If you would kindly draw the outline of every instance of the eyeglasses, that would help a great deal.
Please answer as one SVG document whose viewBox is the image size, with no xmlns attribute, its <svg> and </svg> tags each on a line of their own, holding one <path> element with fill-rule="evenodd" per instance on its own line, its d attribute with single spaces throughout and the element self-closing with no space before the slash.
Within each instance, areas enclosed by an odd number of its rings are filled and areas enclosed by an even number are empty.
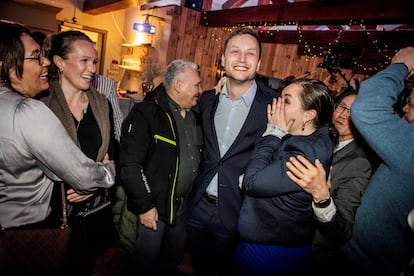
<svg viewBox="0 0 414 276">
<path fill-rule="evenodd" d="M 345 111 L 347 115 L 350 115 L 350 107 L 349 109 L 346 105 L 342 104 L 335 104 L 334 107 L 334 112 L 344 113 L 343 112 Z"/>
<path fill-rule="evenodd" d="M 24 57 L 24 60 L 37 60 L 39 65 L 42 65 L 43 63 L 43 58 L 42 60 L 43 56 L 41 55 L 37 55 L 39 56 L 28 57 Z"/>
</svg>

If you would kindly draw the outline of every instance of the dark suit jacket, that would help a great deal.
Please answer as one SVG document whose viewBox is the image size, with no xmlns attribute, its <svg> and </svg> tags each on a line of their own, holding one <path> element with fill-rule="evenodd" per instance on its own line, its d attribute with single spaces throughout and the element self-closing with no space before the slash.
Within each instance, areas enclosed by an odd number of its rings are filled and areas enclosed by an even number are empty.
<svg viewBox="0 0 414 276">
<path fill-rule="evenodd" d="M 317 231 L 313 243 L 313 259 L 318 262 L 335 262 L 335 260 L 341 260 L 339 247 L 352 236 L 352 228 L 355 218 L 355 213 L 361 202 L 361 198 L 364 191 L 367 186 L 372 173 L 372 167 L 364 149 L 355 139 L 343 148 L 334 154 L 332 164 L 333 167 L 330 192 L 337 208 L 337 212 L 331 221 L 327 223 L 317 222 Z"/>
<path fill-rule="evenodd" d="M 262 135 L 266 128 L 267 122 L 267 106 L 277 94 L 271 92 L 270 89 L 266 89 L 259 85 L 256 94 L 256 95 L 246 120 L 240 132 L 231 146 L 221 159 L 215 128 L 214 121 L 215 112 L 218 105 L 219 96 L 216 96 L 214 90 L 204 92 L 199 102 L 199 106 L 202 119 L 202 125 L 204 141 L 204 146 L 203 153 L 198 175 L 195 181 L 192 193 L 189 198 L 188 207 L 191 208 L 197 204 L 201 199 L 208 185 L 216 173 L 218 173 L 218 181 L 219 211 L 222 222 L 228 230 L 237 230 L 237 221 L 242 201 L 241 191 L 238 185 L 238 178 L 245 170 L 253 152 L 256 140 Z"/>
</svg>

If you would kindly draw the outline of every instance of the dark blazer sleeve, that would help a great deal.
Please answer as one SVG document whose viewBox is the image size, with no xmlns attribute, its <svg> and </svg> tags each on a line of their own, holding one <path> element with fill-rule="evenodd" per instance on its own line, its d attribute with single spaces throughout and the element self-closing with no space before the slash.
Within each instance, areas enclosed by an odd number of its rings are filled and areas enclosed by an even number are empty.
<svg viewBox="0 0 414 276">
<path fill-rule="evenodd" d="M 338 210 L 331 221 L 325 223 L 321 222 L 317 222 L 318 229 L 324 237 L 326 239 L 333 244 L 340 245 L 347 241 L 352 236 L 352 227 L 354 223 L 356 210 L 360 206 L 362 194 L 367 186 L 372 173 L 372 165 L 366 157 L 351 155 L 349 158 L 333 166 L 333 171 L 332 182 L 334 185 L 331 189 L 331 195 Z"/>
<path fill-rule="evenodd" d="M 288 177 L 286 173 L 287 170 L 286 163 L 291 156 L 295 156 L 302 155 L 313 162 L 317 158 L 318 144 L 314 145 L 311 138 L 308 140 L 301 137 L 287 135 L 281 140 L 274 136 L 270 135 L 260 138 L 256 145 L 254 155 L 246 171 L 244 180 L 243 189 L 248 195 L 257 197 L 266 196 L 271 197 L 292 192 L 299 192 L 303 190 L 292 181 Z M 282 148 L 280 147 L 282 140 L 286 140 Z M 326 151 L 326 149 L 321 150 Z"/>
</svg>

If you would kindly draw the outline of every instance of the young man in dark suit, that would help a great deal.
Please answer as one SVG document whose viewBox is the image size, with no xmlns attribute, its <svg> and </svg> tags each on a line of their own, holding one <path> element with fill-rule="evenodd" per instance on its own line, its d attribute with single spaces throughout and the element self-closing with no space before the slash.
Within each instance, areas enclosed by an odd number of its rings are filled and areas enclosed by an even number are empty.
<svg viewBox="0 0 414 276">
<path fill-rule="evenodd" d="M 255 76 L 260 67 L 261 55 L 261 46 L 257 33 L 250 28 L 239 28 L 234 31 L 225 42 L 221 62 L 225 69 L 227 80 L 218 96 L 214 90 L 204 92 L 199 103 L 204 139 L 204 148 L 198 175 L 189 198 L 187 228 L 189 245 L 194 275 L 231 275 L 233 259 L 238 240 L 237 222 L 242 201 L 242 194 L 238 184 L 238 179 L 244 172 L 253 151 L 256 140 L 261 136 L 266 128 L 267 120 L 266 108 L 275 96 L 270 90 L 256 83 Z"/>
</svg>

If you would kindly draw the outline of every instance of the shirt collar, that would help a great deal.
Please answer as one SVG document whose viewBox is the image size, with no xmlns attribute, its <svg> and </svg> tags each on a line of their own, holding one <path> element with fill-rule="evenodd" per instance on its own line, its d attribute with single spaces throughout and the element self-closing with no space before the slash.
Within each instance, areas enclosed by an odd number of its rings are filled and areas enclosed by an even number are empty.
<svg viewBox="0 0 414 276">
<path fill-rule="evenodd" d="M 240 100 L 248 107 L 252 105 L 254 98 L 256 94 L 257 89 L 257 85 L 256 81 L 253 81 L 253 83 L 249 89 L 241 96 L 237 99 L 235 100 Z M 230 97 L 228 93 L 226 85 L 224 85 L 220 94 L 221 99 L 223 97 L 231 98 Z"/>
<path fill-rule="evenodd" d="M 350 143 L 355 139 L 353 138 L 350 139 L 345 141 L 343 141 L 339 142 L 335 149 L 334 148 L 334 152 L 336 152 L 340 150 Z"/>
<path fill-rule="evenodd" d="M 180 112 L 181 110 L 181 108 L 172 98 L 168 96 L 168 100 L 170 108 L 173 111 Z M 186 112 L 188 112 L 192 109 L 185 109 Z"/>
</svg>

